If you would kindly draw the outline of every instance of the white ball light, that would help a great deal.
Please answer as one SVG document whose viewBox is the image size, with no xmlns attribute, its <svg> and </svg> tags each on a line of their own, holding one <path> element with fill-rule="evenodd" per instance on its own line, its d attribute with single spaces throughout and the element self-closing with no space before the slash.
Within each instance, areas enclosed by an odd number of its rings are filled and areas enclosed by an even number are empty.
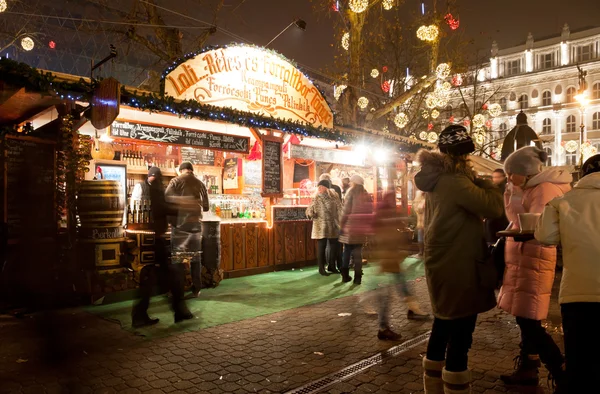
<svg viewBox="0 0 600 394">
<path fill-rule="evenodd" d="M 437 133 L 433 132 L 430 132 L 427 136 L 427 141 L 431 143 L 435 143 L 438 139 L 438 137 Z"/>
<path fill-rule="evenodd" d="M 496 103 L 495 103 L 488 105 L 488 114 L 489 112 L 490 116 L 495 117 L 499 116 L 502 112 L 502 108 L 500 104 Z"/>
<path fill-rule="evenodd" d="M 474 140 L 477 144 L 482 145 L 485 143 L 485 135 L 482 133 L 476 133 L 473 135 L 474 139 Z"/>
<path fill-rule="evenodd" d="M 437 66 L 436 71 L 437 76 L 439 79 L 443 79 L 447 78 L 450 74 L 451 70 L 450 65 L 446 63 L 442 63 Z"/>
<path fill-rule="evenodd" d="M 0 13 L 1 13 L 7 10 L 7 4 L 6 0 L 0 0 Z"/>
<path fill-rule="evenodd" d="M 485 124 L 485 118 L 482 114 L 478 114 L 474 116 L 472 120 L 473 126 L 476 128 L 480 128 L 484 126 Z"/>
<path fill-rule="evenodd" d="M 393 8 L 394 4 L 394 0 L 383 0 L 382 3 L 383 8 L 386 10 L 391 10 Z"/>
<path fill-rule="evenodd" d="M 437 119 L 439 117 L 440 113 L 438 110 L 434 109 L 433 111 L 432 109 L 431 116 L 433 119 Z"/>
<path fill-rule="evenodd" d="M 432 109 L 436 107 L 438 102 L 437 98 L 432 94 L 427 94 L 426 98 L 425 99 L 425 103 L 428 108 Z"/>
<path fill-rule="evenodd" d="M 428 136 L 428 133 L 426 131 L 422 131 L 419 135 L 419 138 L 422 140 L 427 140 Z"/>
<path fill-rule="evenodd" d="M 405 113 L 401 112 L 396 115 L 394 119 L 394 122 L 397 127 L 402 129 L 403 128 L 408 124 L 409 120 L 408 116 Z"/>
<path fill-rule="evenodd" d="M 579 145 L 577 141 L 571 140 L 572 141 L 568 141 L 565 145 L 565 150 L 570 153 L 573 153 L 577 151 Z"/>
<path fill-rule="evenodd" d="M 420 40 L 432 42 L 436 40 L 438 36 L 439 32 L 439 31 L 438 27 L 434 25 L 429 25 L 431 26 L 421 26 L 417 31 L 417 36 Z"/>
<path fill-rule="evenodd" d="M 35 44 L 32 38 L 28 37 L 24 37 L 21 41 L 21 47 L 26 51 L 30 51 L 34 48 Z"/>
<path fill-rule="evenodd" d="M 337 102 L 341 96 L 341 95 L 343 92 L 347 87 L 347 85 L 339 85 L 334 87 L 334 97 L 336 100 Z"/>
<path fill-rule="evenodd" d="M 368 8 L 369 2 L 368 0 L 349 0 L 349 4 L 348 2 L 349 7 L 353 12 L 357 13 L 361 13 L 365 11 Z"/>
<path fill-rule="evenodd" d="M 350 34 L 351 33 L 347 32 L 342 36 L 341 43 L 342 46 L 346 51 L 349 50 L 350 44 Z"/>
<path fill-rule="evenodd" d="M 372 69 L 370 74 L 372 78 L 377 78 L 379 75 L 380 74 L 378 69 Z"/>
<path fill-rule="evenodd" d="M 368 106 L 369 102 L 369 100 L 365 97 L 364 96 L 359 98 L 357 104 L 360 107 L 358 108 L 364 109 Z"/>
</svg>

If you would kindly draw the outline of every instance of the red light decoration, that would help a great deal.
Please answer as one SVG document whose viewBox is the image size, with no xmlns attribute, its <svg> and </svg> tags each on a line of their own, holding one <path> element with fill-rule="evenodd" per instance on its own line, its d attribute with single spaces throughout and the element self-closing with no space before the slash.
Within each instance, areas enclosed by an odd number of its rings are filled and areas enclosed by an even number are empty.
<svg viewBox="0 0 600 394">
<path fill-rule="evenodd" d="M 384 72 L 382 73 L 386 73 L 388 72 L 388 68 L 387 66 L 383 66 L 382 71 Z"/>
<path fill-rule="evenodd" d="M 457 87 L 462 85 L 463 81 L 462 77 L 460 74 L 456 74 L 458 75 L 453 76 L 452 80 L 452 84 Z"/>
<path fill-rule="evenodd" d="M 391 87 L 389 82 L 388 81 L 384 81 L 381 86 L 382 91 L 386 93 L 388 93 L 390 91 Z"/>
<path fill-rule="evenodd" d="M 487 128 L 491 128 L 492 126 L 492 122 L 491 120 L 487 120 L 485 124 Z"/>
<path fill-rule="evenodd" d="M 332 3 L 332 10 L 336 12 L 339 12 L 338 2 L 334 0 Z"/>
<path fill-rule="evenodd" d="M 470 125 L 470 121 L 469 119 L 465 119 L 463 122 L 464 126 L 467 127 Z"/>
<path fill-rule="evenodd" d="M 450 123 L 454 123 L 455 122 L 455 118 L 454 116 L 450 116 L 449 121 Z"/>
<path fill-rule="evenodd" d="M 457 19 L 455 19 L 451 13 L 447 13 L 444 18 L 446 22 L 452 30 L 456 30 L 458 29 L 460 25 L 460 21 Z"/>
<path fill-rule="evenodd" d="M 482 108 L 483 110 L 487 110 L 488 108 L 488 104 L 486 103 L 484 104 L 483 104 Z"/>
<path fill-rule="evenodd" d="M 56 47 L 56 43 L 53 41 L 49 41 L 48 46 L 50 47 L 48 48 L 55 49 Z"/>
<path fill-rule="evenodd" d="M 429 123 L 428 126 L 428 131 L 432 130 L 434 126 L 432 123 Z"/>
</svg>

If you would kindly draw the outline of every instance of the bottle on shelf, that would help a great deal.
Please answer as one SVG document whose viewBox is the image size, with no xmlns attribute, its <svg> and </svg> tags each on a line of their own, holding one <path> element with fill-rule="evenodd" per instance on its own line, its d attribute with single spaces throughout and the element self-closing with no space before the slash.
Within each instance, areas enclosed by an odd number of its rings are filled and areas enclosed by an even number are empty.
<svg viewBox="0 0 600 394">
<path fill-rule="evenodd" d="M 139 201 L 136 201 L 134 207 L 134 223 L 141 223 L 141 213 Z"/>
<path fill-rule="evenodd" d="M 134 213 L 132 209 L 131 204 L 129 204 L 127 208 L 128 212 L 127 219 L 127 223 L 130 224 L 134 223 Z"/>
</svg>

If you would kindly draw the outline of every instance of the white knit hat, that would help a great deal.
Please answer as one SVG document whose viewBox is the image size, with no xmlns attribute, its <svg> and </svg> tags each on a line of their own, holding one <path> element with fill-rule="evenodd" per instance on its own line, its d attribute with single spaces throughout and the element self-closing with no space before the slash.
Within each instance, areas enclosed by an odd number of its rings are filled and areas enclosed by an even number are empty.
<svg viewBox="0 0 600 394">
<path fill-rule="evenodd" d="M 364 185 L 364 179 L 360 176 L 355 174 L 350 177 L 350 182 L 360 185 Z"/>
<path fill-rule="evenodd" d="M 515 174 L 525 176 L 529 176 L 538 174 L 542 172 L 542 168 L 548 156 L 546 152 L 534 146 L 530 146 L 521 148 L 509 155 L 504 164 L 505 172 L 509 174 Z"/>
</svg>

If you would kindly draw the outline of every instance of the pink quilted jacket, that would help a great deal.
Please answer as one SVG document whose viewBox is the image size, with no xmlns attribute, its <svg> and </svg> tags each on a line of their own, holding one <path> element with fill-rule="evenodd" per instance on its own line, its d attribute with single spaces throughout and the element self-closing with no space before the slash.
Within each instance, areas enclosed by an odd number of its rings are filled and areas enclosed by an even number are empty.
<svg viewBox="0 0 600 394">
<path fill-rule="evenodd" d="M 503 284 L 498 297 L 498 306 L 511 315 L 536 320 L 544 320 L 548 314 L 551 292 L 555 274 L 556 258 L 556 248 L 552 246 L 543 246 L 535 240 L 524 242 L 517 242 L 509 238 L 506 243 L 505 255 L 506 269 L 504 275 Z M 518 222 L 518 213 L 542 213 L 546 204 L 553 199 L 562 195 L 571 189 L 572 176 L 566 171 L 555 169 L 549 169 L 535 176 L 528 181 L 521 195 L 507 189 L 505 193 L 505 205 L 507 217 L 513 224 L 513 229 L 519 229 Z"/>
</svg>

